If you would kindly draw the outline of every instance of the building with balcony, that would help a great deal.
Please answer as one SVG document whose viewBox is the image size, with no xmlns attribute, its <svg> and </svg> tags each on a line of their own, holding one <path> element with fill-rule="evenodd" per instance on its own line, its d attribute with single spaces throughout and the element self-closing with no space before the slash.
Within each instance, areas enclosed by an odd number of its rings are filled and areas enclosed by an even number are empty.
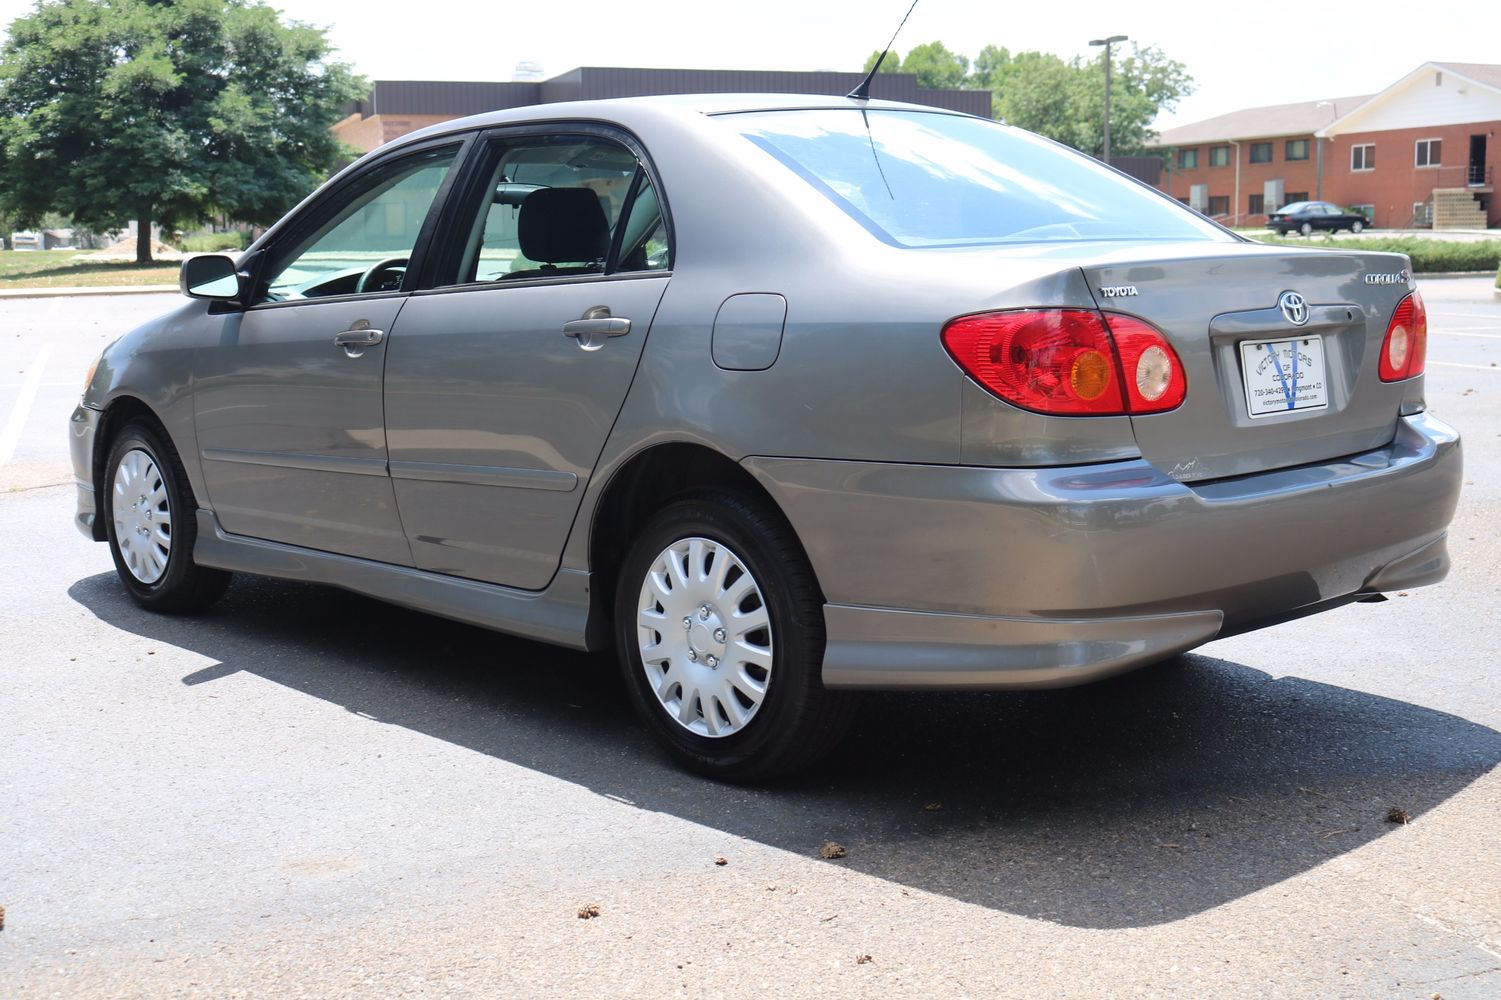
<svg viewBox="0 0 1501 1000">
<path fill-rule="evenodd" d="M 1162 131 L 1155 146 L 1164 154 L 1166 168 L 1158 187 L 1199 211 L 1231 226 L 1263 225 L 1269 212 L 1298 200 L 1324 200 L 1359 209 L 1378 227 L 1398 228 L 1479 229 L 1501 226 L 1501 205 L 1494 196 L 1495 165 L 1501 158 L 1501 65 L 1427 62 L 1377 94 L 1246 109 Z"/>
</svg>

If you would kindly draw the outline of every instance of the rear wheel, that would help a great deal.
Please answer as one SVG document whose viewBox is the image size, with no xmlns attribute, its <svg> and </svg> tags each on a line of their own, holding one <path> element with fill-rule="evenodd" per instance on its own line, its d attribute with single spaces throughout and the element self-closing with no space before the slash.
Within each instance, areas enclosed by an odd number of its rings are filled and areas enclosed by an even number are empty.
<svg viewBox="0 0 1501 1000">
<path fill-rule="evenodd" d="M 820 678 L 824 643 L 822 603 L 811 568 L 790 527 L 775 511 L 740 495 L 716 492 L 691 495 L 664 508 L 639 532 L 623 563 L 616 596 L 616 628 L 620 662 L 632 700 L 649 730 L 678 761 L 699 773 L 734 782 L 764 779 L 807 766 L 829 751 L 848 728 L 854 706 L 851 695 L 826 691 Z"/>
<path fill-rule="evenodd" d="M 196 537 L 196 504 L 176 450 L 152 424 L 139 420 L 126 425 L 114 441 L 105 465 L 103 513 L 111 552 L 119 576 L 132 598 L 145 609 L 166 612 L 190 611 L 205 608 L 221 596 L 232 578 L 228 572 L 198 566 L 191 558 Z"/>
<path fill-rule="evenodd" d="M 1300 227 L 1300 233 L 1306 237 L 1311 235 L 1313 231 L 1313 227 L 1311 223 L 1305 221 Z"/>
</svg>

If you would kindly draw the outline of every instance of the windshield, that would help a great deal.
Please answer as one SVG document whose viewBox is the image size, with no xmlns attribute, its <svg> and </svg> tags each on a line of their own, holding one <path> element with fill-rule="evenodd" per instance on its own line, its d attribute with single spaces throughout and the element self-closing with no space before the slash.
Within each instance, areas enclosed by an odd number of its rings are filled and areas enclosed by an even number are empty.
<svg viewBox="0 0 1501 1000">
<path fill-rule="evenodd" d="M 1194 212 L 1090 158 L 1018 129 L 985 120 L 935 113 L 850 108 L 739 113 L 720 117 L 816 189 L 880 239 L 901 247 L 928 247 L 995 243 L 1094 240 L 1233 240 Z"/>
</svg>

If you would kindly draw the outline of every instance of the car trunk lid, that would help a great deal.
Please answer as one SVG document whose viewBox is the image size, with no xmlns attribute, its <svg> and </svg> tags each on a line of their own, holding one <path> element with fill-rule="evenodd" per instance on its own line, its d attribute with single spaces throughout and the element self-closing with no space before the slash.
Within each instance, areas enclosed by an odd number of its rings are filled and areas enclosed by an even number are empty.
<svg viewBox="0 0 1501 1000">
<path fill-rule="evenodd" d="M 1136 316 L 1162 331 L 1177 352 L 1188 377 L 1188 395 L 1174 411 L 1131 418 L 1136 442 L 1144 458 L 1180 481 L 1216 479 L 1315 462 L 1376 448 L 1392 440 L 1405 391 L 1400 383 L 1381 383 L 1377 369 L 1379 353 L 1393 309 L 1412 288 L 1406 258 L 1392 254 L 1288 250 L 1281 248 L 1218 245 L 1217 251 L 1167 255 L 1146 246 L 1081 265 L 1101 309 Z"/>
</svg>

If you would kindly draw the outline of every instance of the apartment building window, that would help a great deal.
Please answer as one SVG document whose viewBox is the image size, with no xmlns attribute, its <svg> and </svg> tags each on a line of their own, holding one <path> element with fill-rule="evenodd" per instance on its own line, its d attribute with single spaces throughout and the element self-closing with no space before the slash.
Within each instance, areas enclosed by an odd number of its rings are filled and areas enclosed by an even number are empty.
<svg viewBox="0 0 1501 1000">
<path fill-rule="evenodd" d="M 1374 222 L 1374 204 L 1368 203 L 1349 205 L 1350 211 L 1364 216 L 1368 223 Z"/>
<path fill-rule="evenodd" d="M 1189 149 L 1181 149 L 1178 153 L 1178 168 L 1184 170 L 1190 170 L 1198 168 L 1198 148 L 1191 148 Z"/>
<path fill-rule="evenodd" d="M 1288 205 L 1309 200 L 1309 196 L 1308 192 L 1291 192 L 1286 195 L 1286 199 L 1283 205 Z"/>
<path fill-rule="evenodd" d="M 1306 161 L 1309 157 L 1309 140 L 1305 139 L 1286 140 L 1285 147 L 1285 160 L 1290 161 Z"/>
<path fill-rule="evenodd" d="M 1221 167 L 1230 165 L 1230 154 L 1231 148 L 1228 146 L 1216 146 L 1209 149 L 1209 165 L 1212 167 Z"/>
<path fill-rule="evenodd" d="M 1228 196 L 1210 196 L 1208 203 L 1208 215 L 1213 216 L 1217 216 L 1228 215 L 1230 210 L 1230 200 Z"/>
<path fill-rule="evenodd" d="M 1249 158 L 1251 163 L 1268 163 L 1273 162 L 1273 144 L 1270 142 L 1262 142 L 1250 144 L 1250 154 Z"/>
<path fill-rule="evenodd" d="M 1441 162 L 1441 139 L 1422 139 L 1415 142 L 1415 156 L 1414 163 L 1415 167 L 1438 167 Z"/>
<path fill-rule="evenodd" d="M 1375 164 L 1374 144 L 1359 144 L 1351 147 L 1351 170 L 1357 172 L 1374 170 Z"/>
<path fill-rule="evenodd" d="M 1248 213 L 1254 215 L 1264 214 L 1264 194 L 1250 194 L 1248 201 Z"/>
</svg>

